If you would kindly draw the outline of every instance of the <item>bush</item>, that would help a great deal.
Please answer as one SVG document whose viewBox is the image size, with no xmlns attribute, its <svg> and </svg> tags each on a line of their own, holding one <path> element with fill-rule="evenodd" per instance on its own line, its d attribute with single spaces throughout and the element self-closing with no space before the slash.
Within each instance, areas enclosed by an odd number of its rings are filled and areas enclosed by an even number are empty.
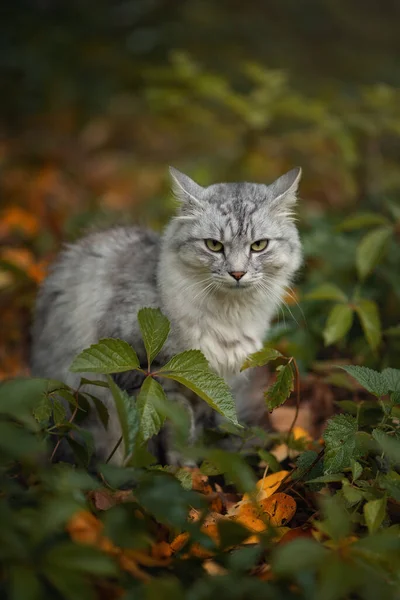
<svg viewBox="0 0 400 600">
<path fill-rule="evenodd" d="M 279 598 L 376 598 L 395 599 L 399 587 L 400 541 L 398 521 L 400 496 L 400 369 L 388 368 L 378 371 L 362 366 L 343 366 L 363 401 L 342 401 L 343 412 L 330 419 L 321 440 L 314 441 L 296 426 L 287 434 L 266 433 L 255 429 L 244 430 L 236 421 L 234 402 L 224 381 L 209 371 L 201 351 L 193 350 L 179 354 L 153 376 L 150 365 L 168 336 L 169 323 L 159 310 L 144 308 L 137 314 L 148 356 L 145 381 L 135 402 L 116 385 L 109 374 L 141 368 L 134 349 L 121 340 L 103 340 L 79 354 L 70 370 L 106 374 L 107 383 L 82 379 L 78 391 L 56 381 L 17 378 L 0 386 L 1 526 L 1 589 L 3 598 L 153 598 L 164 597 L 206 599 L 217 593 L 222 598 L 247 598 L 249 594 Z M 188 425 L 183 410 L 170 403 L 157 379 L 171 378 L 190 388 L 227 419 L 221 435 L 227 432 L 241 440 L 243 451 L 233 453 L 202 443 L 187 447 Z M 96 473 L 88 471 L 93 445 L 90 434 L 77 423 L 79 413 L 97 410 L 105 428 L 108 420 L 107 408 L 93 394 L 96 384 L 109 386 L 120 418 L 125 465 L 98 464 Z M 293 358 L 286 359 L 279 351 L 268 346 L 248 358 L 243 369 L 276 361 L 276 378 L 265 394 L 270 410 L 284 402 L 291 392 L 298 367 Z M 158 432 L 167 418 L 173 424 L 176 448 L 183 456 L 200 462 L 199 470 L 158 465 L 146 448 L 146 442 Z M 49 461 L 47 443 L 54 436 L 53 458 L 62 438 L 72 446 L 77 466 Z M 273 452 L 278 443 L 287 449 L 279 462 Z M 69 418 L 60 399 L 72 405 Z M 369 330 L 364 326 L 367 345 Z"/>
</svg>

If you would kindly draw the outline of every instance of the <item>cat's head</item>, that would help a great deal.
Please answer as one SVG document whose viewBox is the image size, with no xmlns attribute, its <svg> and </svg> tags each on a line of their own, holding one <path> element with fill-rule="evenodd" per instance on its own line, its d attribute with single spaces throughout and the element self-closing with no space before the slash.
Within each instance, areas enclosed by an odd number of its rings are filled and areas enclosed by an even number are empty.
<svg viewBox="0 0 400 600">
<path fill-rule="evenodd" d="M 170 167 L 174 193 L 180 204 L 169 242 L 183 266 L 204 278 L 204 285 L 208 283 L 217 290 L 231 290 L 238 293 L 244 290 L 270 288 L 272 283 L 281 281 L 284 286 L 301 264 L 301 246 L 293 215 L 301 169 L 296 168 L 283 175 L 269 185 L 250 183 L 222 183 L 204 187 L 200 186 L 186 175 Z"/>
</svg>

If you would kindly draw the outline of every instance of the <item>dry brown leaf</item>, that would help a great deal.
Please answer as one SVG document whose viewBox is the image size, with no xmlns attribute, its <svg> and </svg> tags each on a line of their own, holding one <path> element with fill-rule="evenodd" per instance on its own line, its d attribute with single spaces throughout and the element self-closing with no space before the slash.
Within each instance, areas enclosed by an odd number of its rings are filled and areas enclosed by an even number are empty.
<svg viewBox="0 0 400 600">
<path fill-rule="evenodd" d="M 295 500 L 287 494 L 283 493 L 277 493 L 259 502 L 265 512 L 270 516 L 270 524 L 275 527 L 281 527 L 289 523 L 295 514 L 297 506 Z"/>
<path fill-rule="evenodd" d="M 284 479 L 289 475 L 289 471 L 284 470 L 268 475 L 259 480 L 256 485 L 257 490 L 256 499 L 261 500 L 270 496 L 276 492 L 279 488 L 283 479 Z M 251 500 L 250 496 L 248 494 L 244 494 L 243 498 L 243 502 L 247 502 Z"/>
<path fill-rule="evenodd" d="M 208 574 L 212 576 L 226 575 L 228 572 L 226 569 L 211 559 L 208 559 L 203 562 L 203 567 Z"/>
<path fill-rule="evenodd" d="M 279 545 L 283 545 L 295 539 L 300 538 L 313 538 L 312 529 L 309 525 L 305 527 L 299 527 L 290 529 L 282 536 L 278 542 Z"/>
<path fill-rule="evenodd" d="M 152 545 L 151 551 L 152 557 L 156 559 L 165 559 L 171 557 L 173 552 L 171 545 L 168 542 L 162 541 Z"/>
<path fill-rule="evenodd" d="M 71 518 L 67 524 L 66 528 L 73 541 L 84 544 L 98 545 L 100 541 L 103 524 L 93 515 L 87 511 L 80 511 Z"/>
<path fill-rule="evenodd" d="M 184 532 L 185 533 L 181 533 L 177 536 L 173 540 L 170 545 L 172 552 L 175 553 L 181 550 L 185 545 L 188 541 L 190 537 L 188 533 Z"/>
<path fill-rule="evenodd" d="M 133 495 L 131 490 L 120 490 L 116 492 L 112 492 L 106 489 L 102 489 L 100 490 L 96 490 L 89 492 L 88 497 L 93 503 L 97 510 L 107 510 L 113 506 L 128 501 L 133 501 L 134 499 Z"/>
</svg>

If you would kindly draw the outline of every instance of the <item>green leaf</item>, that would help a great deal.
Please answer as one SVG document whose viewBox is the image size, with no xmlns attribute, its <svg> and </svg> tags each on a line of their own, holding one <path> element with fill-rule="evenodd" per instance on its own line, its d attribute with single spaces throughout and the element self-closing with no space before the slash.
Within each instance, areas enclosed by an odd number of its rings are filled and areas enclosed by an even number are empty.
<svg viewBox="0 0 400 600">
<path fill-rule="evenodd" d="M 400 324 L 398 324 L 396 325 L 388 328 L 383 331 L 384 335 L 390 337 L 400 337 Z"/>
<path fill-rule="evenodd" d="M 364 505 L 363 510 L 366 523 L 370 534 L 374 534 L 378 530 L 384 519 L 386 514 L 386 497 L 375 500 L 371 500 Z"/>
<path fill-rule="evenodd" d="M 279 462 L 276 458 L 272 453 L 265 450 L 266 449 L 260 448 L 258 452 L 260 459 L 266 463 L 268 467 L 270 472 L 277 472 L 281 470 L 282 470 L 282 468 Z"/>
<path fill-rule="evenodd" d="M 125 451 L 125 458 L 131 455 L 135 445 L 135 441 L 138 433 L 140 424 L 138 412 L 134 400 L 124 391 L 118 387 L 110 376 L 108 376 L 108 381 L 111 392 L 115 402 L 121 428 Z"/>
<path fill-rule="evenodd" d="M 400 392 L 400 369 L 387 368 L 382 371 L 382 375 L 387 385 L 389 391 L 396 392 Z"/>
<path fill-rule="evenodd" d="M 340 231 L 351 231 L 359 229 L 366 227 L 378 225 L 388 225 L 389 223 L 387 218 L 383 215 L 378 213 L 366 212 L 361 212 L 350 216 L 343 221 L 337 228 Z"/>
<path fill-rule="evenodd" d="M 388 393 L 389 390 L 387 382 L 384 376 L 380 373 L 367 367 L 351 365 L 339 367 L 344 370 L 353 377 L 366 389 L 371 393 L 379 397 Z"/>
<path fill-rule="evenodd" d="M 351 328 L 353 320 L 353 310 L 348 304 L 336 304 L 332 309 L 329 314 L 323 333 L 325 344 L 327 346 L 332 344 L 343 338 Z"/>
<path fill-rule="evenodd" d="M 347 504 L 351 506 L 363 500 L 363 494 L 361 490 L 356 487 L 352 486 L 348 480 L 344 479 L 342 482 L 342 492 Z"/>
<path fill-rule="evenodd" d="M 64 405 L 56 398 L 54 398 L 53 401 L 53 405 L 52 410 L 53 414 L 53 418 L 55 425 L 59 425 L 59 424 L 63 423 L 66 417 L 66 410 Z"/>
<path fill-rule="evenodd" d="M 95 575 L 102 577 L 112 577 L 117 575 L 117 569 L 116 564 L 112 559 L 96 548 L 86 545 L 75 544 L 71 542 L 64 542 L 52 546 L 46 557 L 43 557 L 47 566 L 54 568 L 61 567 L 66 570 L 65 578 L 68 578 L 67 570 Z"/>
<path fill-rule="evenodd" d="M 360 463 L 352 459 L 351 462 L 351 468 L 353 481 L 356 481 L 361 475 L 363 471 L 363 468 Z"/>
<path fill-rule="evenodd" d="M 266 401 L 268 410 L 270 411 L 282 405 L 287 400 L 294 388 L 294 374 L 291 366 L 288 362 L 286 365 L 280 365 L 277 369 L 277 375 L 276 380 L 266 391 L 264 396 Z"/>
<path fill-rule="evenodd" d="M 323 475 L 307 481 L 307 484 L 316 483 L 330 483 L 342 481 L 343 477 L 344 477 L 343 473 L 335 473 L 333 474 L 329 474 Z"/>
<path fill-rule="evenodd" d="M 240 492 L 246 493 L 244 492 L 250 493 L 255 490 L 256 479 L 253 471 L 247 463 L 243 456 L 237 453 L 230 452 L 219 449 L 214 449 L 204 454 L 210 464 L 214 465 L 219 472 L 227 476 L 228 480 L 232 481 Z"/>
<path fill-rule="evenodd" d="M 392 235 L 392 228 L 388 227 L 381 227 L 370 232 L 365 235 L 360 242 L 357 248 L 356 255 L 356 263 L 358 274 L 361 279 L 365 279 L 372 271 L 382 258 L 386 250 L 389 241 Z"/>
<path fill-rule="evenodd" d="M 56 381 L 37 378 L 18 378 L 0 383 L 0 413 L 17 419 L 31 427 L 37 428 L 37 424 L 33 416 L 33 412 L 43 401 L 43 394 L 50 394 L 54 389 L 59 388 L 69 389 L 68 386 Z"/>
<path fill-rule="evenodd" d="M 317 569 L 327 558 L 329 551 L 316 541 L 309 539 L 302 539 L 300 538 L 277 548 L 273 554 L 272 563 L 273 572 L 279 575 L 290 575 L 294 573 L 301 572 L 311 569 Z"/>
<path fill-rule="evenodd" d="M 246 360 L 241 368 L 241 371 L 250 368 L 263 366 L 274 360 L 283 356 L 279 351 L 273 348 L 269 347 L 264 347 L 263 349 L 248 356 Z"/>
<path fill-rule="evenodd" d="M 160 351 L 164 344 L 168 336 L 170 329 L 170 324 L 168 318 L 162 314 L 159 309 L 149 308 L 141 308 L 138 313 L 138 320 L 144 343 L 146 350 L 149 366 Z"/>
<path fill-rule="evenodd" d="M 92 394 L 84 393 L 84 395 L 90 397 L 93 403 L 99 418 L 105 429 L 109 428 L 108 427 L 109 417 L 109 412 L 104 402 Z M 108 387 L 108 385 L 105 386 Z"/>
<path fill-rule="evenodd" d="M 380 344 L 382 336 L 381 322 L 377 304 L 373 301 L 364 299 L 359 301 L 356 305 L 355 308 L 359 318 L 366 338 L 372 350 L 376 350 Z"/>
<path fill-rule="evenodd" d="M 33 414 L 35 418 L 39 423 L 48 422 L 52 414 L 52 401 L 50 397 L 44 394 L 43 394 L 35 408 L 33 410 Z"/>
<path fill-rule="evenodd" d="M 71 372 L 92 372 L 104 374 L 109 374 L 122 372 L 140 368 L 140 364 L 136 353 L 128 343 L 122 340 L 109 338 L 101 340 L 96 344 L 91 345 L 90 348 L 86 349 L 75 358 L 70 368 Z"/>
<path fill-rule="evenodd" d="M 159 432 L 165 420 L 165 414 L 160 409 L 167 401 L 164 391 L 161 386 L 154 378 L 148 376 L 143 383 L 136 401 L 136 405 L 140 418 L 140 432 L 142 440 L 146 441 Z"/>
<path fill-rule="evenodd" d="M 229 420 L 238 426 L 235 403 L 230 389 L 224 380 L 209 370 L 208 363 L 201 351 L 197 350 L 190 350 L 179 354 L 174 357 L 163 367 L 158 371 L 158 375 L 179 382 L 194 392 L 211 406 L 215 410 Z"/>
<path fill-rule="evenodd" d="M 308 450 L 310 451 L 305 451 L 300 454 L 296 461 L 296 468 L 292 475 L 292 480 L 302 479 L 306 482 L 313 480 L 323 474 L 323 463 L 321 459 L 312 467 L 310 471 L 308 470 L 316 459 L 318 455 L 316 451 Z M 317 491 L 321 488 L 321 484 L 311 484 L 309 488 L 313 491 Z"/>
<path fill-rule="evenodd" d="M 400 439 L 394 436 L 389 435 L 378 429 L 374 429 L 372 432 L 372 436 L 376 441 L 382 450 L 392 463 L 396 465 L 400 465 Z"/>
<path fill-rule="evenodd" d="M 340 302 L 347 302 L 348 299 L 346 295 L 339 287 L 334 284 L 329 283 L 325 283 L 315 288 L 304 296 L 304 300 L 332 300 Z"/>
<path fill-rule="evenodd" d="M 358 429 L 357 422 L 355 418 L 349 415 L 338 415 L 329 419 L 325 430 L 323 434 L 323 438 L 325 442 L 325 473 L 336 473 L 350 466 L 352 459 L 357 459 L 360 453 L 357 447 L 355 435 Z"/>
<path fill-rule="evenodd" d="M 396 500 L 398 502 L 400 502 L 400 475 L 396 474 L 398 478 L 394 478 L 394 472 L 385 475 L 380 481 L 380 486 L 387 490 L 389 496 Z"/>
</svg>

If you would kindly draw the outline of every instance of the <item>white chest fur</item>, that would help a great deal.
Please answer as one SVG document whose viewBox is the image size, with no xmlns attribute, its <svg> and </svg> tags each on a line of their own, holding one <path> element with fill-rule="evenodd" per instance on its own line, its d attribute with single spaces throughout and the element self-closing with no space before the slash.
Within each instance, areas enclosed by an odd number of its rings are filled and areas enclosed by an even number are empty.
<svg viewBox="0 0 400 600">
<path fill-rule="evenodd" d="M 266 314 L 255 314 L 253 310 L 238 307 L 234 310 L 225 310 L 221 309 L 214 312 L 204 312 L 201 319 L 187 315 L 183 322 L 181 331 L 185 338 L 185 344 L 189 348 L 197 348 L 201 350 L 209 362 L 211 368 L 221 376 L 228 379 L 232 376 L 238 374 L 244 362 L 248 355 L 258 350 L 262 347 L 264 335 L 269 323 Z"/>
</svg>

